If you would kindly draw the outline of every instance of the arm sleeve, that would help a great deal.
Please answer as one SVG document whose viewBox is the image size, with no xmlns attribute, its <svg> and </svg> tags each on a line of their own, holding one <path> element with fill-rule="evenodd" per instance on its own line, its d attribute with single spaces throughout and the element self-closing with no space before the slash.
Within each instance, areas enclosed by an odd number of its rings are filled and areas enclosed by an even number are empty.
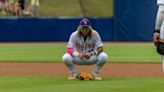
<svg viewBox="0 0 164 92">
<path fill-rule="evenodd" d="M 164 12 L 163 14 L 164 10 L 164 5 L 159 5 L 157 14 L 156 19 L 155 29 L 160 29 L 163 21 L 164 19 Z"/>
<path fill-rule="evenodd" d="M 67 44 L 67 48 L 72 48 L 72 50 L 75 46 L 74 33 L 72 33 Z"/>
<path fill-rule="evenodd" d="M 95 35 L 96 43 L 96 48 L 102 47 L 103 45 L 101 38 L 98 32 L 97 31 Z"/>
</svg>

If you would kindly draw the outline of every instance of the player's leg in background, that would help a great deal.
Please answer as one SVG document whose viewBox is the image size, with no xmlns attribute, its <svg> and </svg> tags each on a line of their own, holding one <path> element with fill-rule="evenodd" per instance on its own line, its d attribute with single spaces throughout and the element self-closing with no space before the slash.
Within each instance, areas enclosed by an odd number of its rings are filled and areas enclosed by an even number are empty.
<svg viewBox="0 0 164 92">
<path fill-rule="evenodd" d="M 72 74 L 72 76 L 76 77 L 77 75 L 77 70 L 73 62 L 73 58 L 72 57 L 70 54 L 67 53 L 63 55 L 62 60 L 64 63 L 68 68 L 71 72 Z"/>
<path fill-rule="evenodd" d="M 162 54 L 162 70 L 164 73 L 164 56 Z"/>
<path fill-rule="evenodd" d="M 160 39 L 164 40 L 164 23 L 163 21 L 161 28 L 160 35 Z M 163 73 L 164 71 L 164 55 L 162 55 L 162 61 Z"/>
<path fill-rule="evenodd" d="M 95 75 L 99 73 L 102 68 L 107 61 L 108 59 L 108 55 L 105 53 L 104 52 L 100 53 L 97 57 L 97 61 L 98 60 L 96 64 L 96 68 L 92 73 L 94 74 L 95 72 Z"/>
</svg>

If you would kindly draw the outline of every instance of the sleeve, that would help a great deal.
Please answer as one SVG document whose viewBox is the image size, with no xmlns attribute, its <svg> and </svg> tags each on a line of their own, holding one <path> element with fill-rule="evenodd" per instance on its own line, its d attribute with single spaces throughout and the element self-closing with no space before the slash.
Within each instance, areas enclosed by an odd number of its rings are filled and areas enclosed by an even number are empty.
<svg viewBox="0 0 164 92">
<path fill-rule="evenodd" d="M 67 53 L 68 53 L 73 56 L 77 57 L 79 54 L 78 52 L 74 51 L 76 40 L 76 33 L 72 33 L 69 39 L 67 46 Z"/>
<path fill-rule="evenodd" d="M 157 14 L 156 21 L 155 29 L 160 29 L 163 21 L 164 19 L 164 12 L 163 14 L 164 10 L 164 5 L 159 5 Z"/>
<path fill-rule="evenodd" d="M 103 45 L 101 38 L 98 32 L 95 32 L 95 37 L 96 41 L 95 42 L 96 48 L 102 47 Z"/>
<path fill-rule="evenodd" d="M 67 44 L 67 48 L 72 48 L 72 50 L 75 46 L 75 42 L 74 37 L 75 39 L 74 35 L 75 37 L 74 33 L 72 33 Z"/>
</svg>

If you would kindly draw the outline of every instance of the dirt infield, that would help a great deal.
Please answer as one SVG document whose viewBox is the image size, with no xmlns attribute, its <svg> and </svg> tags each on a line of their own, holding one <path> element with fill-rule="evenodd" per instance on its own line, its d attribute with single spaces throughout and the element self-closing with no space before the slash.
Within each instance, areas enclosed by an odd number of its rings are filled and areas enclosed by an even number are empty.
<svg viewBox="0 0 164 92">
<path fill-rule="evenodd" d="M 69 71 L 66 66 L 62 63 L 32 63 L 28 62 L 26 63 L 18 62 L 20 63 L 5 62 L 1 62 L 0 65 L 0 75 L 18 75 L 24 76 L 22 75 L 35 76 L 62 76 L 69 75 Z M 103 68 L 100 74 L 102 76 L 122 76 L 129 77 L 127 76 L 148 77 L 164 77 L 164 73 L 162 71 L 162 64 L 158 63 L 107 63 Z M 81 72 L 81 71 L 85 72 L 89 72 L 95 68 L 95 66 L 93 65 L 89 66 L 77 66 L 78 71 Z"/>
</svg>

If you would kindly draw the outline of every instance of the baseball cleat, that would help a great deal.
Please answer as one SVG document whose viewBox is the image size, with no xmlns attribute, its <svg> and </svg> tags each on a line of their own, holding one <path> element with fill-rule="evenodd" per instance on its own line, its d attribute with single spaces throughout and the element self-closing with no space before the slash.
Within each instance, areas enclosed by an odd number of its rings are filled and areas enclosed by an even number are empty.
<svg viewBox="0 0 164 92">
<path fill-rule="evenodd" d="M 93 78 L 95 79 L 93 80 L 102 80 L 102 78 L 97 76 Z"/>
<path fill-rule="evenodd" d="M 93 70 L 92 75 L 94 80 L 102 80 L 102 78 L 96 75 L 98 74 L 94 71 Z"/>
<path fill-rule="evenodd" d="M 77 78 L 72 76 L 67 78 L 69 79 L 67 80 L 76 80 Z"/>
<path fill-rule="evenodd" d="M 76 80 L 77 78 L 77 73 L 73 73 L 72 76 L 68 77 L 68 80 Z"/>
</svg>

